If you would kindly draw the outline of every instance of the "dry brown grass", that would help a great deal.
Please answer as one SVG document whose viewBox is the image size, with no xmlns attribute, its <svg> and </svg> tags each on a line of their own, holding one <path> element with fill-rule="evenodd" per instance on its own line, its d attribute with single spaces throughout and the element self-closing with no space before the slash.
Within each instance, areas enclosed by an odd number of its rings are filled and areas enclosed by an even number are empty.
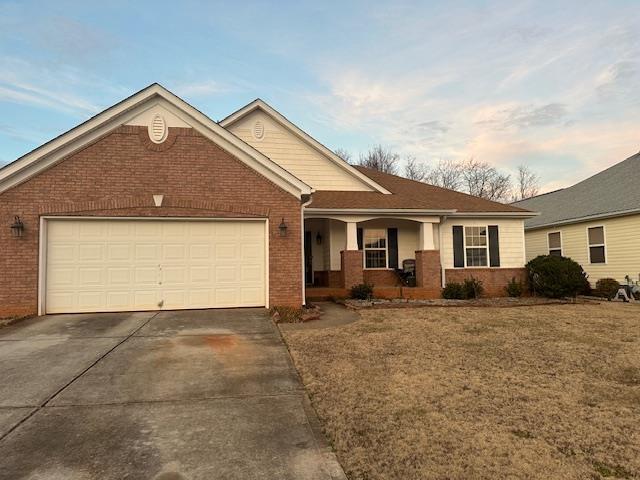
<svg viewBox="0 0 640 480">
<path fill-rule="evenodd" d="M 640 310 L 639 306 L 606 303 L 601 305 L 540 306 L 528 308 L 434 308 L 362 311 L 362 320 L 344 327 L 286 332 L 285 338 L 326 431 L 350 479 L 544 479 L 640 478 Z"/>
</svg>

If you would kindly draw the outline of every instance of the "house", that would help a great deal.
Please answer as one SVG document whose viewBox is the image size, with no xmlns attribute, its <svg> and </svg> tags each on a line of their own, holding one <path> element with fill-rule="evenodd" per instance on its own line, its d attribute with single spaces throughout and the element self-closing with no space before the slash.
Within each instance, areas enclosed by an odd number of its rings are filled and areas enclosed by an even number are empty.
<svg viewBox="0 0 640 480">
<path fill-rule="evenodd" d="M 2 168 L 0 178 L 0 315 L 287 305 L 300 306 L 308 295 L 344 294 L 350 286 L 366 281 L 373 282 L 379 294 L 437 298 L 444 283 L 473 275 L 483 280 L 489 293 L 500 294 L 509 278 L 522 276 L 524 260 L 524 221 L 533 214 L 516 206 L 505 205 L 350 165 L 259 99 L 217 123 L 158 84 L 153 84 Z M 417 286 L 399 291 L 395 270 L 406 259 L 416 259 Z"/>
<path fill-rule="evenodd" d="M 609 168 L 570 187 L 517 202 L 516 206 L 541 212 L 539 216 L 530 218 L 525 221 L 527 260 L 540 255 L 560 255 L 569 257 L 580 263 L 588 275 L 592 286 L 600 278 L 613 278 L 622 283 L 626 283 L 626 275 L 637 281 L 640 275 L 640 152 Z"/>
</svg>

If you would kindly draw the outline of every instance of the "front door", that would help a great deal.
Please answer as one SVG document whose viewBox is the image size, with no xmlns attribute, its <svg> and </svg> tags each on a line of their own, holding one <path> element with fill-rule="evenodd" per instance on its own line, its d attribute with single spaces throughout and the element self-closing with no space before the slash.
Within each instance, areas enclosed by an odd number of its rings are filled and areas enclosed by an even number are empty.
<svg viewBox="0 0 640 480">
<path fill-rule="evenodd" d="M 304 242 L 305 268 L 305 284 L 309 285 L 313 284 L 313 266 L 312 259 L 313 261 L 312 252 L 312 242 L 311 244 L 312 236 L 312 232 L 308 231 L 305 231 Z"/>
</svg>

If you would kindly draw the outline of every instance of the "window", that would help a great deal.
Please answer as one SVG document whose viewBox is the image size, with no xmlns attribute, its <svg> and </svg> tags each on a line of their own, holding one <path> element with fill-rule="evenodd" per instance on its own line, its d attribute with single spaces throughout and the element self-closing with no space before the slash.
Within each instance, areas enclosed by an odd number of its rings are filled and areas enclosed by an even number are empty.
<svg viewBox="0 0 640 480">
<path fill-rule="evenodd" d="M 593 264 L 606 263 L 605 248 L 605 241 L 604 226 L 599 226 L 597 227 L 592 227 L 587 229 L 588 237 L 590 263 Z"/>
<path fill-rule="evenodd" d="M 465 249 L 466 267 L 472 267 L 487 266 L 488 254 L 487 227 L 467 226 L 465 229 Z"/>
<path fill-rule="evenodd" d="M 548 254 L 554 256 L 562 256 L 562 249 L 561 232 L 553 232 L 548 234 Z"/>
<path fill-rule="evenodd" d="M 387 268 L 387 233 L 386 229 L 364 229 L 364 244 L 365 268 Z"/>
</svg>

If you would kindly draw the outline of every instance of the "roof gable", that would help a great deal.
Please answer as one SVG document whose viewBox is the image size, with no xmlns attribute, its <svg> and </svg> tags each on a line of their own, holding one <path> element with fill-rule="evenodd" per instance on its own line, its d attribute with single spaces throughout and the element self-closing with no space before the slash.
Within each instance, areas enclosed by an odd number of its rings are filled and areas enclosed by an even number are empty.
<svg viewBox="0 0 640 480">
<path fill-rule="evenodd" d="M 517 206 L 542 212 L 539 217 L 528 220 L 524 226 L 531 228 L 581 221 L 593 218 L 601 218 L 640 211 L 640 152 L 570 187 L 513 203 Z"/>
<path fill-rule="evenodd" d="M 252 168 L 285 190 L 299 198 L 303 195 L 312 193 L 313 189 L 308 185 L 278 165 L 263 154 L 241 140 L 193 107 L 157 83 L 151 85 L 98 114 L 85 122 L 48 142 L 0 169 L 0 193 L 24 181 L 108 133 L 123 124 L 134 124 L 155 108 L 161 108 L 171 113 L 170 122 L 184 122 Z"/>
<path fill-rule="evenodd" d="M 283 167 L 313 186 L 317 190 L 374 191 L 385 194 L 389 193 L 383 186 L 365 175 L 339 157 L 333 152 L 298 127 L 262 100 L 257 99 L 222 120 L 219 124 L 240 137 L 255 148 L 262 151 Z M 261 131 L 265 138 L 257 138 L 254 131 L 257 122 L 261 124 L 259 128 L 270 129 L 270 132 Z"/>
</svg>

